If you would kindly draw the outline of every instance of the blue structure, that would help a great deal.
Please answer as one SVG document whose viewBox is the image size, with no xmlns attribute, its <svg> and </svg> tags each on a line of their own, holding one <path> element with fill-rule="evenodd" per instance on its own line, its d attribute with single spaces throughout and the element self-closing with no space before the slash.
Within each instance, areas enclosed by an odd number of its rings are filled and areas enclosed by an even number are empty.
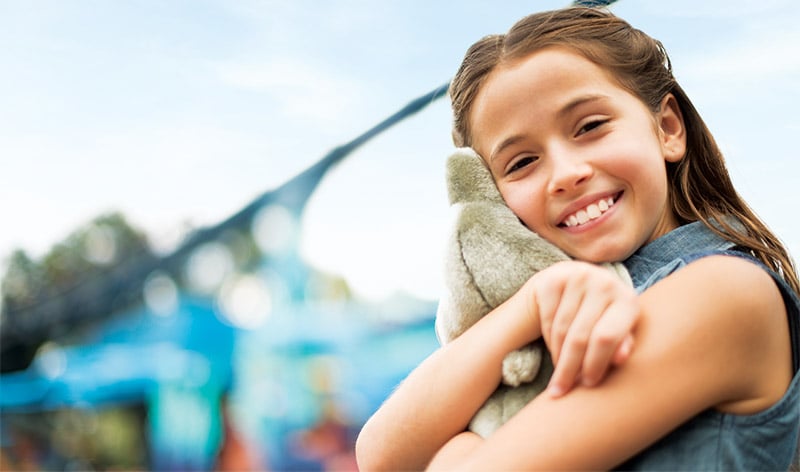
<svg viewBox="0 0 800 472">
<path fill-rule="evenodd" d="M 234 326 L 215 298 L 180 295 L 168 313 L 157 313 L 143 305 L 108 318 L 116 298 L 122 294 L 141 293 L 149 276 L 156 272 L 177 278 L 194 252 L 234 229 L 249 231 L 257 214 L 269 205 L 280 206 L 298 221 L 307 201 L 328 171 L 365 142 L 446 94 L 448 84 L 440 85 L 345 145 L 336 148 L 311 167 L 278 188 L 263 194 L 221 223 L 195 232 L 178 250 L 163 258 L 147 257 L 125 262 L 105 276 L 82 284 L 71 291 L 22 308 L 9 319 L 41 321 L 37 323 L 3 324 L 0 346 L 54 339 L 53 329 L 41 320 L 56 321 L 87 331 L 77 344 L 42 350 L 27 370 L 0 375 L 0 444 L 9 456 L 20 455 L 18 425 L 35 415 L 67 409 L 93 411 L 135 405 L 145 410 L 142 435 L 146 439 L 145 468 L 156 470 L 212 470 L 230 445 L 231 423 L 235 423 L 252 456 L 250 466 L 257 469 L 294 470 L 322 469 L 339 459 L 335 468 L 355 468 L 343 458 L 361 425 L 408 372 L 438 346 L 433 330 L 434 304 L 404 307 L 407 320 L 395 322 L 377 321 L 372 314 L 381 307 L 359 305 L 351 301 L 328 304 L 309 298 L 306 287 L 313 272 L 297 256 L 296 246 L 265 259 L 264 265 L 281 279 L 285 290 L 259 328 L 245 329 Z M 64 451 L 40 461 L 39 467 L 64 469 L 75 460 Z M 573 1 L 573 5 L 602 6 L 614 1 Z"/>
<path fill-rule="evenodd" d="M 259 197 L 218 225 L 195 232 L 178 250 L 165 257 L 128 261 L 108 276 L 89 281 L 66 293 L 24 308 L 28 313 L 14 313 L 14 320 L 57 320 L 87 331 L 77 344 L 41 350 L 28 369 L 0 376 L 0 411 L 3 421 L 0 438 L 4 450 L 13 451 L 15 444 L 13 425 L 25 422 L 25 416 L 70 409 L 89 411 L 137 405 L 146 412 L 142 435 L 147 440 L 146 468 L 156 470 L 211 470 L 220 458 L 231 422 L 236 422 L 246 442 L 253 445 L 254 467 L 284 470 L 321 468 L 326 459 L 318 447 L 320 434 L 338 435 L 343 449 L 351 450 L 356 430 L 406 373 L 437 345 L 432 325 L 435 306 L 429 305 L 408 309 L 416 321 L 393 324 L 375 320 L 371 314 L 380 307 L 357 306 L 354 302 L 322 303 L 307 294 L 312 272 L 297 255 L 296 239 L 287 247 L 264 258 L 262 270 L 280 279 L 269 318 L 257 329 L 236 328 L 215 297 L 191 297 L 182 293 L 168 312 L 158 313 L 144 305 L 108 318 L 112 301 L 121 294 L 141 292 L 154 273 L 177 277 L 195 253 L 233 229 L 249 231 L 256 217 L 266 207 L 282 209 L 298 222 L 306 202 L 327 171 L 368 140 L 447 93 L 446 84 L 421 97 L 350 142 L 335 149 L 297 177 Z M 4 324 L 0 343 L 49 337 L 48 326 Z M 65 468 L 73 457 L 51 457 L 46 468 Z"/>
</svg>

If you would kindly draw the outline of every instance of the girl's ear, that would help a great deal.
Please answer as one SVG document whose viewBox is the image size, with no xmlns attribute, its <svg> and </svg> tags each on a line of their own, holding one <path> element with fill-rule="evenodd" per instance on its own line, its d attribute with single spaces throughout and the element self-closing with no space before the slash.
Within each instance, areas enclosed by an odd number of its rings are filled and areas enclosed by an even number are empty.
<svg viewBox="0 0 800 472">
<path fill-rule="evenodd" d="M 681 110 L 675 97 L 671 94 L 667 94 L 662 100 L 658 115 L 659 131 L 664 157 L 667 162 L 677 162 L 681 160 L 686 152 L 686 130 Z"/>
</svg>

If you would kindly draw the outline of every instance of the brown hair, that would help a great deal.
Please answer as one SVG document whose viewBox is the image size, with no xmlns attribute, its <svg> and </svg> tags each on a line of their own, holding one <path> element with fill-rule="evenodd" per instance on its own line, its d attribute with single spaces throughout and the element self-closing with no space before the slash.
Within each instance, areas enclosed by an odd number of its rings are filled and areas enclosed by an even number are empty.
<svg viewBox="0 0 800 472">
<path fill-rule="evenodd" d="M 714 232 L 747 250 L 773 270 L 782 275 L 796 292 L 800 292 L 800 285 L 792 259 L 781 242 L 745 203 L 733 186 L 721 152 L 709 130 L 688 97 L 673 77 L 671 62 L 662 44 L 609 12 L 594 8 L 567 8 L 527 16 L 519 21 L 504 35 L 486 36 L 471 46 L 451 83 L 449 91 L 453 113 L 453 141 L 456 146 L 472 146 L 472 139 L 469 120 L 473 102 L 490 73 L 501 63 L 513 62 L 547 46 L 568 47 L 611 72 L 621 86 L 636 96 L 655 113 L 663 98 L 670 93 L 675 97 L 682 113 L 687 132 L 687 151 L 682 160 L 667 164 L 670 204 L 680 224 L 701 221 Z M 744 226 L 732 225 L 730 216 L 739 221 Z"/>
</svg>

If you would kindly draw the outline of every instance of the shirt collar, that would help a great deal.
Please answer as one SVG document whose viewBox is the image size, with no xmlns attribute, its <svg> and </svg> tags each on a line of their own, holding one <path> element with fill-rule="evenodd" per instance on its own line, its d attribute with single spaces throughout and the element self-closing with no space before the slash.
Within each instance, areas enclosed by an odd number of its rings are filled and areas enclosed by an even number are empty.
<svg viewBox="0 0 800 472">
<path fill-rule="evenodd" d="M 654 271 L 684 256 L 699 252 L 730 249 L 734 244 L 713 232 L 703 223 L 698 221 L 681 226 L 640 248 L 623 263 L 630 273 L 635 285 L 647 278 Z"/>
</svg>

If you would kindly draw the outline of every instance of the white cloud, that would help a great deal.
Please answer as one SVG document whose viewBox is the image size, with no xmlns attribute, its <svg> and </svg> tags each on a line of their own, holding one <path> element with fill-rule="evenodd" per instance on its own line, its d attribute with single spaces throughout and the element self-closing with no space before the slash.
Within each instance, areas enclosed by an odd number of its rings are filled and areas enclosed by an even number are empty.
<svg viewBox="0 0 800 472">
<path fill-rule="evenodd" d="M 352 113 L 352 108 L 359 108 L 359 84 L 353 79 L 340 76 L 334 71 L 322 69 L 317 65 L 285 57 L 259 61 L 218 63 L 213 66 L 220 78 L 229 85 L 252 91 L 262 92 L 271 96 L 279 105 L 280 109 L 270 111 L 278 115 L 287 115 L 311 120 L 314 124 L 329 127 L 336 127 L 346 113 Z"/>
<path fill-rule="evenodd" d="M 800 74 L 800 55 L 796 52 L 800 44 L 800 31 L 795 29 L 787 30 L 759 30 L 757 35 L 752 33 L 744 37 L 737 38 L 734 43 L 725 45 L 724 49 L 699 52 L 681 66 L 692 79 L 708 81 L 721 81 L 727 83 L 747 83 L 757 79 L 778 80 L 781 76 Z"/>
<path fill-rule="evenodd" d="M 264 150 L 268 144 L 246 133 L 207 124 L 189 123 L 182 124 L 155 123 L 151 125 L 100 134 L 93 130 L 67 138 L 53 134 L 0 135 L 0 146 L 8 163 L 0 177 L 0 196 L 6 204 L 2 216 L 6 230 L 0 233 L 0 256 L 5 256 L 15 246 L 40 254 L 82 224 L 107 211 L 124 211 L 133 224 L 158 235 L 188 221 L 198 225 L 212 224 L 221 220 L 263 191 L 283 182 L 303 162 L 269 161 Z"/>
<path fill-rule="evenodd" d="M 711 18 L 715 19 L 726 18 L 747 18 L 759 14 L 768 14 L 777 10 L 784 10 L 797 8 L 795 2 L 788 0 L 762 0 L 758 1 L 746 0 L 706 0 L 702 1 L 692 0 L 673 0 L 669 1 L 657 0 L 642 1 L 638 0 L 624 0 L 619 4 L 623 4 L 634 1 L 641 2 L 643 8 L 647 15 L 669 17 L 698 18 Z"/>
</svg>

